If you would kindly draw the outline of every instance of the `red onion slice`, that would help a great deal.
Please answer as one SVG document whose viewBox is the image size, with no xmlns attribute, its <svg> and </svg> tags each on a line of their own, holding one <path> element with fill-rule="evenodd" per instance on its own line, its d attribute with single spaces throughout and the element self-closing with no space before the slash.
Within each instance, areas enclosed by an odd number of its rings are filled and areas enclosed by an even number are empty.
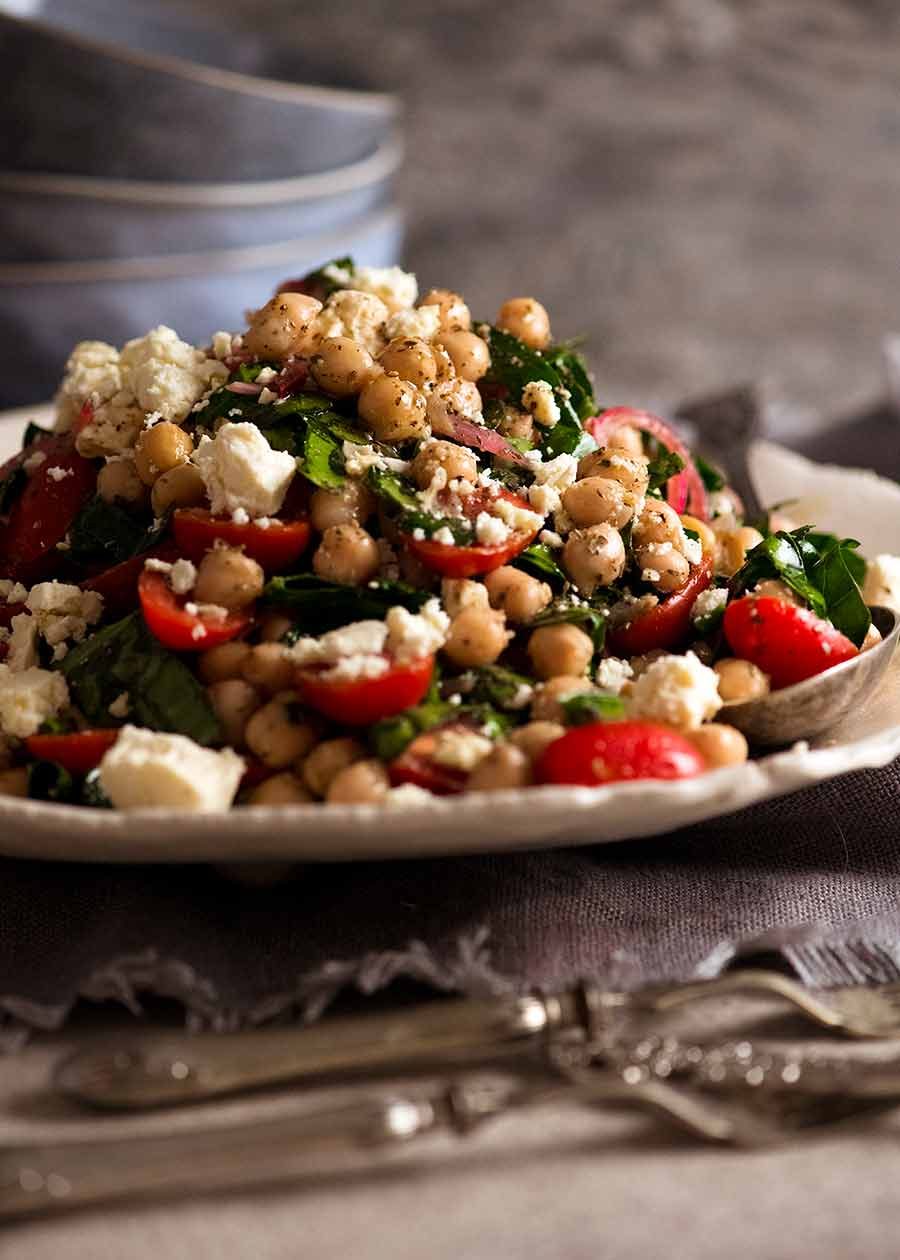
<svg viewBox="0 0 900 1260">
<path fill-rule="evenodd" d="M 585 422 L 585 427 L 600 445 L 604 445 L 612 432 L 627 426 L 634 427 L 650 434 L 657 439 L 670 451 L 679 455 L 685 463 L 684 469 L 667 482 L 667 498 L 671 507 L 680 514 L 686 511 L 702 520 L 708 520 L 708 505 L 705 487 L 688 448 L 674 430 L 660 418 L 647 411 L 625 407 L 617 407 L 605 411 L 598 416 L 590 418 Z"/>
<path fill-rule="evenodd" d="M 519 451 L 494 430 L 462 418 L 450 418 L 447 422 L 450 428 L 450 436 L 463 445 L 490 453 L 523 467 L 529 468 L 532 466 L 523 453 Z"/>
<path fill-rule="evenodd" d="M 250 382 L 236 381 L 228 383 L 225 387 L 229 392 L 241 395 L 256 395 L 260 393 L 263 387 L 258 382 Z"/>
<path fill-rule="evenodd" d="M 309 365 L 306 359 L 297 359 L 286 364 L 277 378 L 274 388 L 279 397 L 283 398 L 304 385 L 309 373 Z"/>
</svg>

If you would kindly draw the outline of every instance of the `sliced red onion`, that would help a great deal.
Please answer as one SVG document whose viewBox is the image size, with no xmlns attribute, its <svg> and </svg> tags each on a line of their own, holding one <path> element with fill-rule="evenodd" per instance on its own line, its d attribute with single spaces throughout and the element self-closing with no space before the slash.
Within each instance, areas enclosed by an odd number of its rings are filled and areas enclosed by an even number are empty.
<svg viewBox="0 0 900 1260">
<path fill-rule="evenodd" d="M 283 398 L 304 385 L 309 373 L 309 365 L 306 359 L 295 359 L 284 366 L 275 383 L 275 391 L 279 397 Z"/>
<path fill-rule="evenodd" d="M 461 444 L 493 454 L 523 467 L 532 467 L 526 457 L 494 430 L 462 418 L 449 418 L 447 422 L 451 431 L 450 435 Z"/>
<path fill-rule="evenodd" d="M 702 520 L 708 519 L 708 505 L 705 487 L 688 448 L 674 430 L 663 420 L 647 411 L 625 407 L 617 407 L 605 411 L 598 416 L 590 418 L 585 422 L 585 427 L 600 445 L 604 445 L 612 432 L 627 426 L 647 432 L 657 439 L 670 451 L 679 455 L 685 463 L 684 469 L 667 482 L 667 499 L 671 507 L 680 514 L 687 512 Z"/>
<path fill-rule="evenodd" d="M 224 388 L 233 393 L 243 395 L 255 395 L 260 393 L 263 387 L 258 382 L 249 382 L 235 381 L 227 384 Z"/>
</svg>

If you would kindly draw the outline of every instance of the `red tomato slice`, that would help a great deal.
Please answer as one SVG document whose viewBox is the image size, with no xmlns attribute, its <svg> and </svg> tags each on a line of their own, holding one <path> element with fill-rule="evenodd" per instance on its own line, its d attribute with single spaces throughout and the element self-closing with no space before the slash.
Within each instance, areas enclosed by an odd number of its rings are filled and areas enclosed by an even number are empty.
<svg viewBox="0 0 900 1260">
<path fill-rule="evenodd" d="M 250 626 L 252 619 L 251 610 L 232 611 L 223 619 L 202 616 L 188 612 L 160 573 L 144 570 L 138 581 L 138 593 L 144 618 L 149 629 L 160 642 L 175 651 L 197 651 L 206 650 L 235 638 Z"/>
<path fill-rule="evenodd" d="M 706 763 L 695 747 L 686 738 L 670 728 L 642 721 L 592 723 L 571 729 L 547 747 L 536 765 L 536 781 L 549 784 L 594 786 L 612 782 L 645 779 L 681 779 L 695 776 L 706 771 Z"/>
<path fill-rule="evenodd" d="M 82 589 L 96 591 L 104 598 L 104 615 L 111 617 L 124 616 L 138 605 L 138 582 L 144 570 L 144 563 L 149 558 L 157 558 L 171 563 L 178 559 L 180 554 L 172 540 L 162 543 L 149 551 L 129 559 L 99 573 L 81 583 Z"/>
<path fill-rule="evenodd" d="M 816 675 L 857 655 L 858 650 L 851 640 L 811 611 L 773 597 L 750 595 L 731 603 L 726 610 L 723 624 L 725 636 L 735 656 L 755 664 L 768 675 L 773 689 L 780 689 Z"/>
<path fill-rule="evenodd" d="M 667 650 L 683 645 L 692 635 L 691 610 L 698 595 L 709 586 L 712 578 L 711 560 L 705 556 L 683 585 L 654 607 L 639 615 L 635 619 L 609 631 L 605 643 L 612 654 L 620 656 L 640 655 L 655 649 Z"/>
<path fill-rule="evenodd" d="M 66 734 L 38 734 L 26 738 L 25 742 L 29 752 L 35 759 L 54 761 L 71 773 L 83 775 L 97 767 L 106 752 L 118 739 L 119 729 L 90 729 Z"/>
<path fill-rule="evenodd" d="M 439 795 L 448 795 L 462 792 L 469 776 L 465 771 L 438 764 L 433 759 L 433 753 L 439 733 L 448 729 L 471 730 L 472 726 L 461 722 L 449 722 L 418 735 L 397 758 L 391 762 L 388 769 L 392 786 L 410 783 Z"/>
<path fill-rule="evenodd" d="M 253 521 L 246 524 L 237 524 L 227 517 L 215 517 L 208 510 L 200 508 L 177 509 L 173 518 L 174 537 L 182 555 L 196 562 L 220 539 L 232 546 L 242 547 L 247 555 L 254 559 L 268 572 L 282 572 L 291 568 L 308 545 L 311 531 L 307 519 L 285 520 L 272 518 L 266 529 Z"/>
<path fill-rule="evenodd" d="M 428 539 L 417 540 L 410 534 L 401 535 L 403 543 L 411 554 L 432 571 L 451 578 L 466 578 L 490 572 L 511 560 L 532 542 L 538 531 L 518 531 L 510 534 L 506 541 L 500 544 L 451 545 Z M 491 500 L 487 496 L 476 493 L 464 501 L 467 518 L 474 520 L 481 511 L 490 509 Z M 501 491 L 500 496 L 519 508 L 530 511 L 528 502 L 509 491 Z"/>
<path fill-rule="evenodd" d="M 366 726 L 420 703 L 428 691 L 434 668 L 434 657 L 430 655 L 402 665 L 391 661 L 387 671 L 379 677 L 337 681 L 321 677 L 323 671 L 310 668 L 298 670 L 297 680 L 301 698 L 306 705 L 336 722 L 352 726 Z"/>
<path fill-rule="evenodd" d="M 29 584 L 49 574 L 60 559 L 56 544 L 63 541 L 76 516 L 94 492 L 96 483 L 96 465 L 76 453 L 71 433 L 41 437 L 3 467 L 8 471 L 23 464 L 33 454 L 40 452 L 47 457 L 28 473 L 28 481 L 14 500 L 5 523 L 0 524 L 0 576 L 10 577 Z M 48 475 L 59 468 L 65 475 L 61 477 Z"/>
</svg>

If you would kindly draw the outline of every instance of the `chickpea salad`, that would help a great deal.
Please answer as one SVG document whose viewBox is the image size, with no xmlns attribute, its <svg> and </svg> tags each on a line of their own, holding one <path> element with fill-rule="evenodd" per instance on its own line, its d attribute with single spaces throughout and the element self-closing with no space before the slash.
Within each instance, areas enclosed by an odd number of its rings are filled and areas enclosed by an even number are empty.
<svg viewBox="0 0 900 1260">
<path fill-rule="evenodd" d="M 507 299 L 492 324 L 477 322 L 459 293 L 437 288 L 419 296 L 415 277 L 397 268 L 367 268 L 347 257 L 282 286 L 238 334 L 218 332 L 200 349 L 162 325 L 120 348 L 90 340 L 75 346 L 57 395 L 55 428 L 27 427 L 21 452 L 0 469 L 0 793 L 102 808 L 166 807 L 199 811 L 296 803 L 414 805 L 440 795 L 540 785 L 684 778 L 747 759 L 747 742 L 727 720 L 727 705 L 814 676 L 878 641 L 866 602 L 900 604 L 900 560 L 884 555 L 867 567 L 855 543 L 785 519 L 748 522 L 720 471 L 689 451 L 669 424 L 643 410 L 599 407 L 587 367 L 573 344 L 555 340 L 545 306 L 531 296 Z"/>
</svg>

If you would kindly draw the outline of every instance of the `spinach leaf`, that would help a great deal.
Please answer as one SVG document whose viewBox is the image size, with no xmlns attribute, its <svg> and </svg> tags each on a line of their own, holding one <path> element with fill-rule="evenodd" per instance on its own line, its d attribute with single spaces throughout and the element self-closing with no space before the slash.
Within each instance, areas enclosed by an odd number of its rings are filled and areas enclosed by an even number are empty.
<svg viewBox="0 0 900 1260">
<path fill-rule="evenodd" d="M 769 535 L 748 553 L 745 563 L 732 580 L 733 593 L 739 595 L 751 590 L 760 582 L 767 579 L 779 578 L 806 601 L 817 614 L 823 617 L 827 615 L 827 609 L 823 595 L 809 578 L 806 568 L 811 559 L 804 556 L 802 546 L 806 530 L 790 533 L 783 531 Z"/>
<path fill-rule="evenodd" d="M 614 721 L 625 717 L 625 704 L 619 696 L 594 692 L 574 695 L 560 702 L 564 712 L 566 725 L 576 726 L 599 721 Z"/>
<path fill-rule="evenodd" d="M 368 736 L 370 746 L 375 755 L 387 763 L 399 756 L 418 735 L 446 723 L 461 721 L 479 728 L 490 738 L 497 739 L 510 730 L 510 719 L 486 705 L 455 705 L 441 701 L 430 701 L 378 722 L 369 729 Z"/>
<path fill-rule="evenodd" d="M 374 492 L 392 508 L 401 510 L 396 519 L 397 526 L 408 535 L 420 529 L 426 537 L 430 537 L 443 527 L 449 529 L 456 544 L 471 544 L 474 540 L 474 530 L 471 522 L 462 518 L 436 516 L 424 510 L 411 483 L 399 475 L 390 471 L 372 467 L 367 474 L 367 482 Z"/>
<path fill-rule="evenodd" d="M 714 493 L 723 489 L 726 484 L 726 479 L 720 471 L 700 455 L 695 453 L 693 459 L 707 492 Z"/>
<path fill-rule="evenodd" d="M 552 347 L 544 352 L 544 357 L 556 370 L 564 386 L 569 392 L 572 404 L 580 420 L 584 421 L 597 413 L 592 381 L 583 357 L 575 349 L 572 343 Z"/>
<path fill-rule="evenodd" d="M 263 600 L 296 614 L 300 634 L 317 635 L 355 621 L 371 619 L 382 620 L 391 607 L 400 605 L 415 613 L 432 597 L 427 591 L 419 590 L 400 582 L 378 579 L 362 587 L 352 587 L 330 582 L 306 572 L 289 576 L 271 578 L 264 591 Z"/>
<path fill-rule="evenodd" d="M 350 256 L 344 256 L 328 261 L 318 268 L 302 277 L 298 285 L 299 290 L 324 302 L 327 297 L 341 288 L 352 287 L 352 276 L 355 269 L 354 259 Z M 328 273 L 333 271 L 349 273 L 346 281 Z"/>
<path fill-rule="evenodd" d="M 57 802 L 71 802 L 77 797 L 77 787 L 72 775 L 62 766 L 55 762 L 47 760 L 39 760 L 28 766 L 28 796 L 32 799 Z"/>
<path fill-rule="evenodd" d="M 820 544 L 813 543 L 813 534 L 805 539 L 810 546 L 816 547 L 818 557 L 810 572 L 810 578 L 821 589 L 830 621 L 858 647 L 862 644 L 871 624 L 871 615 L 862 596 L 856 575 L 862 561 L 864 577 L 864 563 L 855 551 L 859 544 L 853 540 L 840 540 L 833 536 L 817 535 Z"/>
<path fill-rule="evenodd" d="M 0 482 L 0 516 L 7 514 L 12 507 L 15 500 L 24 488 L 28 480 L 28 476 L 23 466 L 19 464 L 8 472 Z"/>
<path fill-rule="evenodd" d="M 683 470 L 685 466 L 684 459 L 678 454 L 661 448 L 658 455 L 651 461 L 648 467 L 648 474 L 649 478 L 648 489 L 652 491 L 661 489 L 671 478 Z"/>
<path fill-rule="evenodd" d="M 339 489 L 344 483 L 342 444 L 324 427 L 309 421 L 303 441 L 303 452 L 300 465 L 303 475 L 316 486 L 328 489 Z"/>
<path fill-rule="evenodd" d="M 533 686 L 530 679 L 503 666 L 492 665 L 470 670 L 459 679 L 459 689 L 465 695 L 467 702 L 485 704 L 504 712 L 516 712 L 526 707 L 531 697 Z"/>
<path fill-rule="evenodd" d="M 566 582 L 566 575 L 556 561 L 550 548 L 543 544 L 535 543 L 528 547 L 511 561 L 511 565 L 547 582 L 556 589 L 560 589 Z"/>
<path fill-rule="evenodd" d="M 260 406 L 254 420 L 274 449 L 286 451 L 298 457 L 303 475 L 315 485 L 328 489 L 337 489 L 345 483 L 343 442 L 366 443 L 370 438 L 359 426 L 337 412 L 329 399 L 317 394 L 298 394 L 280 403 Z"/>
<path fill-rule="evenodd" d="M 568 351 L 558 351 L 554 359 L 552 351 L 547 354 L 532 349 L 511 334 L 493 327 L 487 327 L 487 335 L 491 356 L 491 365 L 486 378 L 487 382 L 504 386 L 513 405 L 520 405 L 523 391 L 530 381 L 545 380 L 553 387 L 556 401 L 560 411 L 560 419 L 552 429 L 547 430 L 540 447 L 548 460 L 561 453 L 582 454 L 594 447 L 595 443 L 585 431 L 575 403 L 585 406 L 583 385 L 577 383 L 582 367 L 576 371 L 572 364 L 577 357 Z M 593 400 L 591 396 L 591 410 L 585 414 L 592 414 Z M 565 364 L 561 374 L 560 362 Z"/>
<path fill-rule="evenodd" d="M 858 552 L 859 543 L 852 540 L 841 540 L 835 535 L 828 533 L 816 531 L 810 531 L 806 537 L 806 542 L 815 548 L 820 557 L 836 547 L 841 547 L 844 552 L 844 560 L 855 582 L 860 586 L 864 584 L 867 567 L 866 561 Z"/>
<path fill-rule="evenodd" d="M 366 474 L 366 481 L 375 494 L 392 506 L 410 512 L 422 512 L 422 507 L 411 482 L 397 474 L 388 470 L 371 467 Z"/>
<path fill-rule="evenodd" d="M 80 804 L 90 807 L 112 809 L 112 803 L 100 784 L 99 770 L 95 768 L 86 775 L 81 785 Z"/>
<path fill-rule="evenodd" d="M 108 727 L 111 723 L 108 706 L 125 690 L 129 693 L 131 722 L 159 731 L 184 734 L 204 746 L 223 742 L 223 733 L 203 687 L 184 663 L 160 644 L 148 630 L 138 611 L 99 630 L 69 652 L 58 666 L 68 683 L 72 699 L 90 723 Z"/>
<path fill-rule="evenodd" d="M 82 508 L 71 527 L 69 535 L 69 557 L 78 564 L 91 565 L 101 563 L 108 568 L 149 550 L 160 540 L 168 525 L 168 514 L 156 521 L 149 512 L 138 513 L 117 503 L 108 503 L 97 494 Z"/>
<path fill-rule="evenodd" d="M 48 437 L 52 436 L 52 430 L 47 430 L 38 425 L 33 421 L 29 421 L 25 428 L 22 440 L 22 449 L 24 450 L 31 446 L 35 441 L 42 437 Z"/>
<path fill-rule="evenodd" d="M 597 652 L 601 651 L 604 645 L 607 619 L 606 609 L 599 609 L 587 604 L 573 604 L 563 597 L 552 603 L 530 623 L 532 627 L 565 623 L 577 625 L 592 637 Z"/>
</svg>

